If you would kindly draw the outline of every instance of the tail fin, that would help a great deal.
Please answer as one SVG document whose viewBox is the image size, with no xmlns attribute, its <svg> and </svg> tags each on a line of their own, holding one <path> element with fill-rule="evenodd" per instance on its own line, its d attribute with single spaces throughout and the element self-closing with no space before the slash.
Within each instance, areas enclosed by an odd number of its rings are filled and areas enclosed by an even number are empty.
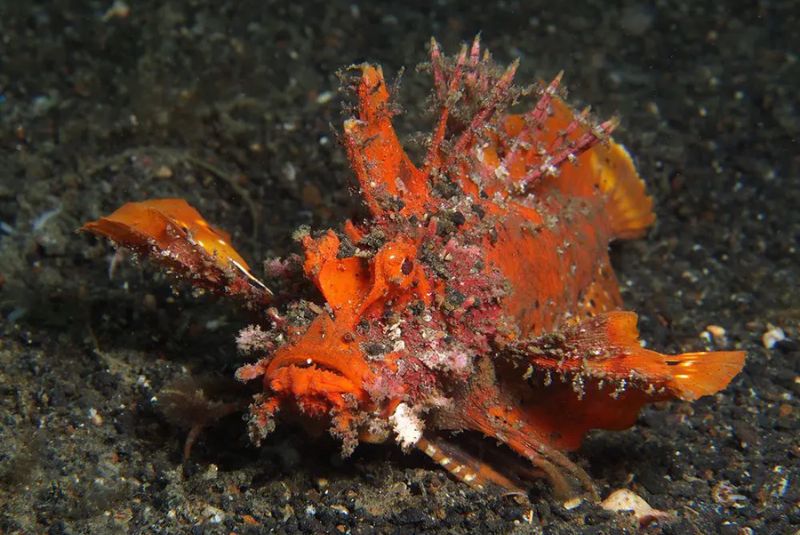
<svg viewBox="0 0 800 535">
<path fill-rule="evenodd" d="M 605 338 L 602 342 L 610 358 L 587 361 L 588 367 L 600 373 L 606 372 L 623 377 L 632 371 L 639 377 L 655 386 L 663 386 L 675 396 L 684 400 L 692 400 L 721 391 L 741 370 L 746 359 L 743 351 L 698 352 L 675 355 L 666 355 L 641 347 L 638 337 L 637 318 L 635 313 L 624 311 L 617 311 L 602 315 L 594 320 Z"/>
<path fill-rule="evenodd" d="M 544 337 L 529 344 L 539 351 L 532 351 L 531 363 L 536 366 L 556 372 L 581 374 L 585 377 L 610 381 L 634 381 L 642 390 L 666 391 L 670 396 L 685 400 L 692 400 L 721 391 L 742 370 L 746 355 L 741 351 L 697 352 L 674 355 L 666 355 L 641 347 L 636 326 L 637 318 L 635 313 L 624 311 L 615 311 L 599 315 L 563 332 L 563 342 L 553 352 L 553 347 L 541 344 L 553 344 L 549 338 Z"/>
<path fill-rule="evenodd" d="M 652 365 L 659 368 L 670 370 L 670 388 L 680 398 L 686 400 L 693 400 L 706 395 L 711 395 L 725 388 L 733 377 L 737 375 L 742 368 L 745 360 L 744 353 L 740 351 L 719 351 L 713 352 L 686 353 L 672 356 L 662 356 L 662 362 L 653 360 Z"/>
</svg>

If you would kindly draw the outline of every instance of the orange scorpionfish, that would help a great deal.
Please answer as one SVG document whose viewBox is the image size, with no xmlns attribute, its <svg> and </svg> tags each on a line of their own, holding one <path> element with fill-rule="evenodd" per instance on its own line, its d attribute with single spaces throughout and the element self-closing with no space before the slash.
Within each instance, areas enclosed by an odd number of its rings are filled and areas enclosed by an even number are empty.
<svg viewBox="0 0 800 535">
<path fill-rule="evenodd" d="M 608 255 L 609 241 L 641 237 L 655 220 L 651 201 L 627 151 L 609 137 L 616 120 L 596 124 L 567 106 L 557 95 L 561 75 L 539 88 L 521 89 L 511 84 L 518 63 L 499 70 L 476 41 L 454 58 L 445 58 L 435 40 L 431 44 L 431 65 L 439 117 L 420 166 L 410 161 L 391 124 L 395 111 L 380 67 L 358 65 L 356 114 L 344 122 L 344 144 L 371 218 L 358 222 L 346 221 L 342 229 L 303 235 L 304 260 L 295 256 L 293 276 L 314 283 L 313 300 L 274 295 L 253 273 L 222 231 L 216 230 L 182 199 L 161 199 L 127 204 L 112 214 L 82 227 L 150 258 L 202 288 L 241 298 L 260 318 L 260 324 L 241 331 L 240 345 L 256 351 L 260 359 L 237 370 L 239 381 L 259 381 L 264 390 L 252 400 L 248 418 L 251 437 L 257 444 L 273 429 L 279 416 L 298 418 L 312 427 L 326 426 L 342 443 L 346 455 L 360 442 L 396 441 L 406 450 L 416 447 L 472 488 L 522 492 L 527 477 L 546 476 L 560 498 L 597 497 L 591 478 L 564 453 L 578 448 L 589 429 L 628 429 L 644 404 L 664 400 L 692 400 L 721 391 L 744 366 L 743 351 L 698 352 L 666 355 L 641 347 L 635 313 L 625 311 Z M 518 455 L 496 454 L 497 461 L 481 459 L 454 433 L 471 430 L 502 443 Z M 533 92 L 538 100 L 526 114 L 512 114 L 508 108 Z M 291 259 L 280 265 L 286 277 L 292 276 Z M 293 313 L 282 316 L 271 304 L 282 304 Z"/>
</svg>

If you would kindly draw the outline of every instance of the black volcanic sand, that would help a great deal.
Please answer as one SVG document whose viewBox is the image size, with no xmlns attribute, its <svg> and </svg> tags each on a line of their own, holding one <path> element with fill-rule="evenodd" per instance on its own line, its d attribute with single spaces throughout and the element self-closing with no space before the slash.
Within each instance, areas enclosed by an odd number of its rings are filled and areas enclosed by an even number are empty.
<svg viewBox="0 0 800 535">
<path fill-rule="evenodd" d="M 188 464 L 180 464 L 184 428 L 170 424 L 159 410 L 156 394 L 168 382 L 183 375 L 229 377 L 241 362 L 232 337 L 248 320 L 230 304 L 173 290 L 157 270 L 122 260 L 109 277 L 113 248 L 74 229 L 132 199 L 183 196 L 210 220 L 229 230 L 243 255 L 254 261 L 299 251 L 290 236 L 301 224 L 323 229 L 362 213 L 337 133 L 346 96 L 340 95 L 337 69 L 366 60 L 382 64 L 389 80 L 406 67 L 398 95 L 406 113 L 396 120 L 404 136 L 432 128 L 425 104 L 432 83 L 413 67 L 426 59 L 428 40 L 435 35 L 450 54 L 478 32 L 500 62 L 522 58 L 518 81 L 549 79 L 563 68 L 573 104 L 590 104 L 602 118 L 618 112 L 623 122 L 615 137 L 631 149 L 657 203 L 658 222 L 646 239 L 614 246 L 614 260 L 629 308 L 639 311 L 642 336 L 652 347 L 671 352 L 716 348 L 743 348 L 749 356 L 745 370 L 726 391 L 695 403 L 673 403 L 644 410 L 637 426 L 624 432 L 594 432 L 575 456 L 596 480 L 603 495 L 627 487 L 675 519 L 646 528 L 650 533 L 797 533 L 800 528 L 798 456 L 800 298 L 798 157 L 799 7 L 792 1 L 700 6 L 688 1 L 618 8 L 597 1 L 580 7 L 512 1 L 492 5 L 439 1 L 418 9 L 362 2 L 228 2 L 193 0 L 132 2 L 129 14 L 106 0 L 0 4 L 0 278 L 0 533 L 635 533 L 635 519 L 587 504 L 568 511 L 558 506 L 543 483 L 531 487 L 532 510 L 511 498 L 479 494 L 454 481 L 420 454 L 404 455 L 395 446 L 360 446 L 351 458 L 341 461 L 335 441 L 283 425 L 259 449 L 249 445 L 240 415 L 229 416 L 201 437 Z M 761 336 L 774 327 L 782 328 L 787 338 L 767 350 Z M 716 342 L 702 334 L 708 325 L 721 326 Z"/>
</svg>

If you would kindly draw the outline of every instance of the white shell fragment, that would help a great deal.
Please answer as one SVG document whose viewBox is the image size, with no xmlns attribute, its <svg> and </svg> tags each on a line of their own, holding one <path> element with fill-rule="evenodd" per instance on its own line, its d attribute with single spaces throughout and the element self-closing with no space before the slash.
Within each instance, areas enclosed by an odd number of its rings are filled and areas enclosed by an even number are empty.
<svg viewBox="0 0 800 535">
<path fill-rule="evenodd" d="M 769 349 L 773 349 L 777 343 L 785 340 L 786 336 L 783 330 L 779 327 L 775 326 L 771 324 L 767 324 L 768 329 L 762 336 L 762 342 L 765 348 Z"/>
<path fill-rule="evenodd" d="M 616 512 L 632 512 L 642 527 L 654 521 L 665 521 L 673 518 L 673 514 L 652 508 L 645 500 L 633 492 L 627 489 L 620 489 L 613 492 L 600 504 L 603 509 Z"/>
</svg>

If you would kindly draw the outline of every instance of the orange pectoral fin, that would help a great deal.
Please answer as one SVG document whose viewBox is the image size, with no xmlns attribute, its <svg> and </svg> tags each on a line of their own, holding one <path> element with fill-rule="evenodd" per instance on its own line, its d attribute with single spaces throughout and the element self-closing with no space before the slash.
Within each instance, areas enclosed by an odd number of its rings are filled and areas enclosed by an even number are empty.
<svg viewBox="0 0 800 535">
<path fill-rule="evenodd" d="M 197 211 L 182 199 L 158 199 L 126 204 L 108 216 L 86 223 L 80 230 L 108 238 L 120 245 L 146 257 L 192 282 L 196 286 L 219 292 L 236 294 L 251 302 L 266 303 L 272 297 L 272 292 L 252 274 L 246 262 L 230 244 L 229 235 L 210 226 Z"/>
</svg>

